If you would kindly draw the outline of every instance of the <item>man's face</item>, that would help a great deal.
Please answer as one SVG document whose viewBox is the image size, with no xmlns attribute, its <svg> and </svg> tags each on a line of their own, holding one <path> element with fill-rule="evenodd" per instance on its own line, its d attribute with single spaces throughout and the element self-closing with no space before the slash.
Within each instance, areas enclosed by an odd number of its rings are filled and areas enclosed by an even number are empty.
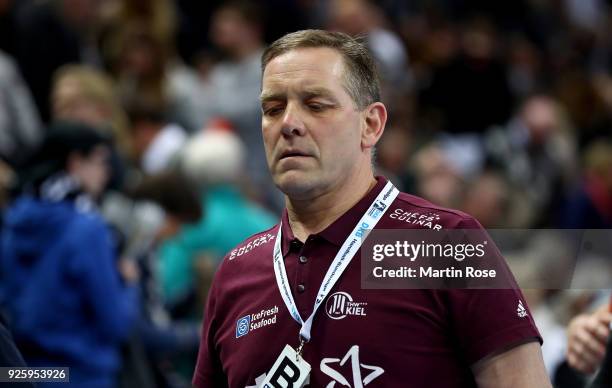
<svg viewBox="0 0 612 388">
<path fill-rule="evenodd" d="M 305 48 L 290 51 L 271 60 L 266 67 L 263 75 L 261 100 L 262 106 L 262 132 L 268 164 L 275 183 L 284 193 L 295 199 L 311 199 L 328 191 L 349 179 L 356 168 L 363 167 L 363 157 L 368 158 L 361 146 L 361 133 L 363 126 L 363 116 L 343 86 L 345 67 L 341 54 L 329 48 Z"/>
</svg>

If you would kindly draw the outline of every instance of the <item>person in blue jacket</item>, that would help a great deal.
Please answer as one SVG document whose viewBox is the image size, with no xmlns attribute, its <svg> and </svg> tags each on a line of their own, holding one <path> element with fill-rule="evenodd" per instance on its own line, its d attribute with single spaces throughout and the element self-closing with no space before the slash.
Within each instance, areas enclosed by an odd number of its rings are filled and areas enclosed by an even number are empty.
<svg viewBox="0 0 612 388">
<path fill-rule="evenodd" d="M 116 259 L 110 231 L 96 209 L 95 200 L 102 192 L 110 176 L 109 158 L 111 150 L 109 139 L 92 128 L 79 124 L 53 124 L 40 149 L 21 172 L 22 183 L 21 193 L 6 211 L 0 244 L 0 304 L 7 313 L 15 340 L 29 366 L 70 366 L 70 387 L 114 387 L 121 364 L 120 349 L 122 342 L 129 334 L 138 312 L 138 289 L 133 285 L 138 275 Z"/>
</svg>

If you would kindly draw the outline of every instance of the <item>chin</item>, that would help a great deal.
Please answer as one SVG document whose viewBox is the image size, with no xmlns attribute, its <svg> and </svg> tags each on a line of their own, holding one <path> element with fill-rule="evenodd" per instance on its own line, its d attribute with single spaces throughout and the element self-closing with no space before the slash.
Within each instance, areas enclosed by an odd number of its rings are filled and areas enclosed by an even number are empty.
<svg viewBox="0 0 612 388">
<path fill-rule="evenodd" d="M 274 176 L 274 181 L 277 187 L 287 196 L 297 199 L 306 199 L 320 186 L 320 182 L 318 182 L 309 174 L 303 172 L 293 171 L 288 171 Z"/>
</svg>

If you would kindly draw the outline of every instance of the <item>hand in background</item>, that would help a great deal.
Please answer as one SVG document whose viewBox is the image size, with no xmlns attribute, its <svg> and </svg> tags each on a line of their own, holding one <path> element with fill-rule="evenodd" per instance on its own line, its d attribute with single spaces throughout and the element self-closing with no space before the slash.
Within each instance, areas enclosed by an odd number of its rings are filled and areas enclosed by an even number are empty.
<svg viewBox="0 0 612 388">
<path fill-rule="evenodd" d="M 117 263 L 119 272 L 122 278 L 126 283 L 130 284 L 134 284 L 138 282 L 140 278 L 140 272 L 138 268 L 137 264 L 134 260 L 127 258 L 120 258 Z"/>
<path fill-rule="evenodd" d="M 606 345 L 610 331 L 609 326 L 612 319 L 612 315 L 608 310 L 608 306 L 604 305 L 594 313 L 588 314 L 582 314 L 577 316 L 571 320 L 568 326 L 568 343 L 567 360 L 570 366 L 583 373 L 589 374 L 595 372 L 604 358 Z"/>
</svg>

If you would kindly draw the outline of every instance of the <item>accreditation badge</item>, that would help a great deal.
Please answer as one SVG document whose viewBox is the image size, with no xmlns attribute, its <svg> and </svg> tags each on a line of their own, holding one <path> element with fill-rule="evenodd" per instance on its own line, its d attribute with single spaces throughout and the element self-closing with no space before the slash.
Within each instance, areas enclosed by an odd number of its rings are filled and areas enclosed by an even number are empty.
<svg viewBox="0 0 612 388">
<path fill-rule="evenodd" d="M 265 388 L 300 388 L 309 383 L 309 376 L 311 368 L 310 364 L 303 359 L 291 346 L 286 345 L 283 350 L 266 376 L 260 387 Z"/>
</svg>

